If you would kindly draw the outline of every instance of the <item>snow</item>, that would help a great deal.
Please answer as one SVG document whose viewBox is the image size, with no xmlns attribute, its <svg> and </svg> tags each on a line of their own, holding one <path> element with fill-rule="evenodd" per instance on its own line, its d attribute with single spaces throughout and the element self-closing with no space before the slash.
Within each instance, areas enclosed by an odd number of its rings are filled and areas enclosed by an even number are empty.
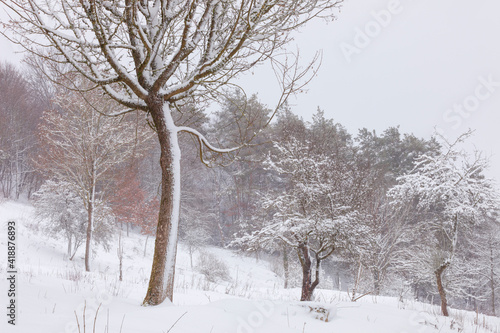
<svg viewBox="0 0 500 333">
<path fill-rule="evenodd" d="M 471 332 L 498 332 L 500 325 L 499 319 L 468 312 L 452 310 L 452 318 L 439 317 L 439 308 L 407 300 L 400 303 L 396 298 L 367 296 L 355 303 L 349 301 L 347 294 L 336 290 L 318 289 L 315 302 L 298 302 L 300 289 L 282 289 L 283 280 L 269 269 L 270 264 L 264 260 L 246 257 L 225 249 L 204 248 L 223 260 L 229 268 L 230 276 L 225 282 L 208 283 L 200 273 L 190 267 L 188 250 L 180 245 L 176 270 L 176 286 L 173 304 L 167 302 L 159 306 L 145 307 L 140 305 L 146 292 L 154 242 L 148 242 L 147 255 L 142 257 L 146 237 L 132 232 L 129 237 L 124 236 L 124 280 L 118 282 L 118 260 L 116 251 L 118 240 L 115 240 L 109 252 L 96 248 L 92 272 L 84 272 L 83 248 L 79 251 L 72 262 L 67 259 L 65 242 L 43 236 L 41 227 L 35 220 L 33 208 L 25 203 L 3 202 L 0 206 L 0 248 L 1 304 L 7 304 L 6 266 L 7 221 L 16 221 L 18 274 L 17 289 L 17 326 L 7 325 L 4 313 L 0 326 L 0 332 L 25 332 L 54 333 L 79 332 L 75 313 L 83 333 L 83 316 L 85 311 L 86 332 L 92 332 L 95 319 L 95 332 L 147 333 L 152 332 L 191 333 L 277 333 L 378 332 L 382 333 Z M 474 326 L 474 319 L 481 324 Z"/>
<path fill-rule="evenodd" d="M 171 228 L 168 237 L 168 241 L 167 256 L 165 264 L 165 270 L 163 280 L 163 292 L 167 290 L 170 278 L 174 273 L 177 251 L 176 247 L 178 234 L 178 228 L 180 213 L 181 181 L 181 168 L 180 170 L 181 153 L 178 141 L 178 135 L 168 103 L 164 103 L 163 109 L 166 127 L 169 131 L 172 156 L 172 171 L 173 175 L 172 198 L 172 205 Z"/>
</svg>

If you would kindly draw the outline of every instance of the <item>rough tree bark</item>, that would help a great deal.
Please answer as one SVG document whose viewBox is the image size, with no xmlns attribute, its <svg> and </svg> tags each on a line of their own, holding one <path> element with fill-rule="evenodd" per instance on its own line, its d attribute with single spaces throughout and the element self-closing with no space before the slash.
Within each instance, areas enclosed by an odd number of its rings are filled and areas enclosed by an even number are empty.
<svg viewBox="0 0 500 333">
<path fill-rule="evenodd" d="M 297 249 L 298 252 L 303 274 L 302 282 L 301 301 L 311 301 L 315 289 L 319 283 L 319 277 L 320 259 L 318 255 L 316 255 L 315 276 L 315 281 L 312 280 L 312 262 L 309 251 L 309 246 L 302 244 Z"/>
<path fill-rule="evenodd" d="M 306 245 L 302 245 L 297 249 L 302 269 L 302 284 L 301 297 L 301 301 L 310 301 L 312 296 L 311 283 L 311 262 L 308 249 Z"/>
<path fill-rule="evenodd" d="M 166 298 L 173 300 L 173 286 L 177 247 L 179 209 L 180 203 L 178 202 L 180 195 L 180 177 L 176 176 L 176 170 L 180 170 L 180 151 L 177 137 L 178 133 L 173 125 L 172 117 L 167 103 L 165 103 L 159 98 L 153 98 L 149 103 L 154 124 L 156 129 L 160 144 L 161 151 L 160 162 L 162 172 L 161 187 L 161 197 L 154 254 L 153 259 L 153 267 L 146 296 L 143 302 L 144 305 L 155 305 L 161 303 Z"/>
<path fill-rule="evenodd" d="M 442 315 L 445 316 L 449 316 L 448 310 L 447 307 L 447 299 L 446 292 L 442 283 L 442 275 L 445 270 L 449 265 L 448 261 L 447 263 L 442 264 L 435 272 L 436 279 L 438 291 L 440 296 L 441 302 L 441 307 Z"/>
</svg>

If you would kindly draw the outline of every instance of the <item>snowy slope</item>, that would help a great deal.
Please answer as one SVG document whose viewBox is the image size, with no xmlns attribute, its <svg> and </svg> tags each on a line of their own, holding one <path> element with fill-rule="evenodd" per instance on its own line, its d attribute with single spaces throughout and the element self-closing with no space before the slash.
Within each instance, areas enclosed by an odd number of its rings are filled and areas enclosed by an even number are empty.
<svg viewBox="0 0 500 333">
<path fill-rule="evenodd" d="M 18 269 L 17 294 L 17 326 L 7 325 L 7 315 L 2 314 L 0 332 L 26 332 L 49 333 L 81 332 L 116 333 L 120 332 L 223 333 L 254 333 L 308 332 L 312 333 L 353 332 L 408 333 L 441 332 L 500 332 L 500 323 L 498 319 L 466 312 L 452 311 L 452 318 L 439 317 L 439 309 L 429 305 L 407 301 L 402 303 L 393 298 L 368 296 L 355 303 L 349 302 L 346 294 L 338 291 L 320 290 L 316 293 L 317 303 L 297 303 L 300 293 L 298 289 L 282 289 L 282 280 L 268 268 L 269 263 L 238 255 L 228 250 L 212 248 L 204 249 L 222 258 L 229 268 L 230 277 L 216 284 L 208 282 L 204 276 L 191 268 L 188 252 L 181 244 L 176 271 L 176 291 L 173 304 L 165 304 L 155 307 L 140 307 L 149 277 L 154 240 L 149 239 L 146 256 L 143 256 L 146 237 L 132 233 L 125 239 L 124 280 L 118 282 L 118 260 L 116 252 L 117 244 L 113 243 L 109 252 L 100 249 L 93 259 L 92 273 L 84 273 L 83 248 L 71 262 L 66 258 L 64 241 L 51 239 L 43 235 L 37 226 L 31 206 L 6 201 L 0 205 L 0 272 L 1 280 L 0 289 L 2 309 L 8 304 L 7 291 L 7 221 L 16 220 Z"/>
</svg>

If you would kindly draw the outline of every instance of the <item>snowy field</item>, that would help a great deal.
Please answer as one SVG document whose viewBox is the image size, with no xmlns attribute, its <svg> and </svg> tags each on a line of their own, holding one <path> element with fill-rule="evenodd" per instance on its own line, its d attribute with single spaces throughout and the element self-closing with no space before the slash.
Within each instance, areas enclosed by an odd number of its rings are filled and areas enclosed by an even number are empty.
<svg viewBox="0 0 500 333">
<path fill-rule="evenodd" d="M 212 283 L 195 268 L 200 252 L 194 254 L 195 269 L 191 268 L 190 257 L 186 248 L 180 244 L 176 270 L 176 286 L 173 304 L 168 303 L 155 307 L 142 307 L 141 303 L 146 291 L 150 270 L 154 242 L 150 237 L 144 254 L 146 237 L 133 233 L 124 238 L 123 282 L 118 280 L 119 264 L 117 254 L 117 238 L 106 253 L 101 247 L 92 261 L 92 273 L 84 272 L 83 247 L 72 261 L 67 260 L 65 241 L 51 239 L 43 235 L 33 217 L 33 210 L 30 206 L 11 202 L 0 203 L 0 262 L 2 313 L 1 332 L 64 333 L 68 332 L 103 333 L 164 333 L 285 333 L 289 332 L 328 333 L 372 332 L 389 333 L 462 332 L 500 332 L 500 319 L 452 309 L 450 318 L 440 317 L 438 307 L 411 301 L 399 302 L 396 298 L 366 296 L 353 304 L 345 293 L 333 290 L 318 289 L 315 303 L 298 303 L 300 289 L 282 289 L 283 280 L 270 270 L 271 264 L 263 260 L 242 256 L 228 250 L 209 248 L 201 250 L 214 254 L 226 263 L 230 275 L 223 280 Z M 7 258 L 7 221 L 16 221 L 17 251 L 16 326 L 7 324 L 8 287 Z"/>
</svg>

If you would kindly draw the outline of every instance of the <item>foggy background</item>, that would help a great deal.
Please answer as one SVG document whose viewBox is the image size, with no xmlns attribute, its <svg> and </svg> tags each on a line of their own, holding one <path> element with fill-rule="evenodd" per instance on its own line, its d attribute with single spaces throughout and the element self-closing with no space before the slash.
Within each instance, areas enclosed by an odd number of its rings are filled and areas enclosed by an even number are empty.
<svg viewBox="0 0 500 333">
<path fill-rule="evenodd" d="M 290 51 L 300 48 L 301 61 L 305 66 L 313 57 L 315 52 L 322 50 L 322 63 L 319 73 L 307 87 L 307 92 L 290 99 L 293 111 L 308 121 L 319 106 L 327 116 L 344 125 L 354 136 L 359 128 L 375 129 L 380 134 L 386 127 L 399 125 L 402 133 L 411 132 L 420 137 L 429 138 L 436 128 L 448 138 L 453 139 L 470 128 L 476 130 L 472 140 L 475 147 L 491 158 L 490 176 L 500 180 L 500 145 L 497 144 L 500 100 L 500 22 L 498 18 L 500 3 L 483 0 L 472 2 L 464 0 L 417 1 L 407 0 L 373 0 L 369 1 L 346 1 L 334 22 L 315 20 L 297 34 Z M 272 107 L 279 97 L 279 88 L 269 67 L 262 66 L 240 80 L 240 84 L 247 89 L 247 94 L 258 93 L 262 102 Z M 13 54 L 17 50 L 4 37 L 0 36 L 0 59 L 18 63 L 23 54 Z M 483 85 L 482 80 L 498 82 L 490 91 Z M 458 113 L 456 107 L 468 103 L 470 111 Z M 0 9 L 0 20 L 6 20 L 5 12 Z M 481 100 L 474 96 L 478 88 L 482 95 Z M 355 49 L 357 53 L 349 53 L 345 51 Z"/>
</svg>

